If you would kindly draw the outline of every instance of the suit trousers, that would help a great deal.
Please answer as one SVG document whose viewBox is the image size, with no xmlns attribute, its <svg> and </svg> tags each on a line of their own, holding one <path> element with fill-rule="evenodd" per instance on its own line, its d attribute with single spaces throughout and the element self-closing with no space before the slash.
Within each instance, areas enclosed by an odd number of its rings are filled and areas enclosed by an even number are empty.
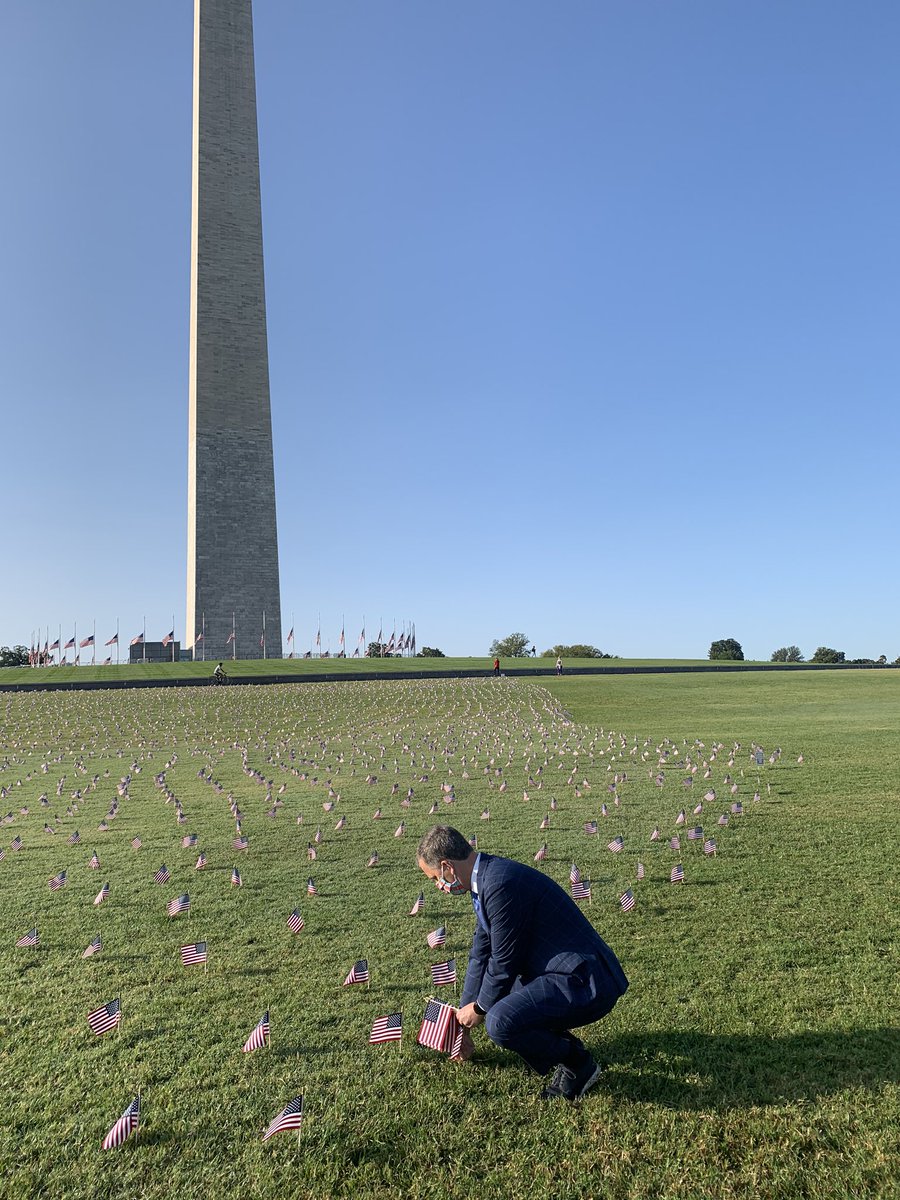
<svg viewBox="0 0 900 1200">
<path fill-rule="evenodd" d="M 510 993 L 492 1006 L 485 1018 L 486 1032 L 495 1044 L 515 1052 L 538 1074 L 544 1075 L 569 1057 L 582 1043 L 567 1032 L 571 1029 L 593 1023 L 609 1013 L 619 997 L 619 992 L 612 993 L 605 987 L 608 978 L 604 967 L 598 963 L 592 968 L 586 963 L 573 974 L 548 973 L 527 982 L 517 979 Z"/>
</svg>

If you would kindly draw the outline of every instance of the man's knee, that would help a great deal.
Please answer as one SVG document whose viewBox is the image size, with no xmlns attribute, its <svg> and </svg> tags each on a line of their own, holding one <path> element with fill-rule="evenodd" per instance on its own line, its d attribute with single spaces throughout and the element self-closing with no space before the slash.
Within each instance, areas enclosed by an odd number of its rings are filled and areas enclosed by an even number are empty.
<svg viewBox="0 0 900 1200">
<path fill-rule="evenodd" d="M 519 1024 L 515 1019 L 515 1014 L 509 1011 L 507 1007 L 501 1002 L 489 1010 L 485 1018 L 485 1028 L 490 1040 L 500 1047 L 508 1047 L 514 1042 L 520 1032 Z"/>
</svg>

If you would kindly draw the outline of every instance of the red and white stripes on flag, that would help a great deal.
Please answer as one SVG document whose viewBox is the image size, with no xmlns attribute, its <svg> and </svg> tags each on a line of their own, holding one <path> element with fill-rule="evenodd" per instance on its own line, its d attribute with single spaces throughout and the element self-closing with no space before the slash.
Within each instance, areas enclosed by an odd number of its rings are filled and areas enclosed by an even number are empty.
<svg viewBox="0 0 900 1200">
<path fill-rule="evenodd" d="M 424 892 L 420 892 L 410 911 L 409 915 L 418 915 L 423 911 L 424 905 Z"/>
<path fill-rule="evenodd" d="M 269 1012 L 268 1009 L 251 1032 L 242 1049 L 245 1054 L 263 1047 L 269 1043 L 270 1037 L 270 1029 Z"/>
<path fill-rule="evenodd" d="M 288 926 L 292 933 L 298 933 L 303 929 L 305 924 L 304 920 L 296 908 L 291 913 L 287 921 Z"/>
<path fill-rule="evenodd" d="M 181 958 L 183 965 L 206 964 L 208 961 L 208 951 L 207 942 L 203 941 L 187 945 L 181 946 Z"/>
<path fill-rule="evenodd" d="M 417 1043 L 444 1053 L 453 1046 L 459 1026 L 452 1006 L 433 999 L 429 999 L 417 1038 Z"/>
<path fill-rule="evenodd" d="M 427 935 L 426 940 L 429 948 L 433 949 L 444 945 L 446 941 L 446 928 L 441 926 Z"/>
<path fill-rule="evenodd" d="M 402 1040 L 402 1013 L 398 1012 L 389 1015 L 377 1018 L 373 1024 L 369 1039 L 369 1044 L 378 1044 L 394 1040 L 398 1041 Z"/>
<path fill-rule="evenodd" d="M 87 1019 L 91 1029 L 95 1034 L 100 1035 L 118 1026 L 122 1017 L 120 999 L 116 998 L 88 1014 Z"/>
<path fill-rule="evenodd" d="M 302 1124 L 303 1112 L 303 1096 L 299 1095 L 289 1102 L 274 1118 L 264 1133 L 262 1140 L 267 1141 L 277 1133 L 292 1130 L 299 1130 Z"/>
<path fill-rule="evenodd" d="M 139 1126 L 140 1098 L 138 1094 L 106 1135 L 102 1143 L 102 1150 L 114 1148 L 120 1145 L 133 1133 L 137 1132 Z"/>
<path fill-rule="evenodd" d="M 167 906 L 167 913 L 170 919 L 183 912 L 189 911 L 190 907 L 190 895 L 186 893 L 171 900 Z"/>
<path fill-rule="evenodd" d="M 369 972 L 367 960 L 358 960 L 351 969 L 344 980 L 344 986 L 362 983 L 369 983 Z"/>
<path fill-rule="evenodd" d="M 435 986 L 441 986 L 451 984 L 455 984 L 457 979 L 456 964 L 456 960 L 452 959 L 445 962 L 431 965 L 432 980 Z"/>
</svg>

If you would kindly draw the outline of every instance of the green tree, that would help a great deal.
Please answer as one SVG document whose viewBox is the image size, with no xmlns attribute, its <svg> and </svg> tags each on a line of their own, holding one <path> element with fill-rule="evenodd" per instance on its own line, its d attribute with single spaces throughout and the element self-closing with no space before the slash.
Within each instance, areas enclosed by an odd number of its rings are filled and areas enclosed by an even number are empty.
<svg viewBox="0 0 900 1200">
<path fill-rule="evenodd" d="M 6 646 L 0 647 L 0 667 L 4 667 L 23 666 L 28 664 L 29 654 L 28 648 L 23 645 L 17 645 L 13 647 Z"/>
<path fill-rule="evenodd" d="M 581 644 L 563 645 L 559 644 L 542 652 L 541 657 L 556 658 L 581 658 L 608 659 L 614 657 L 608 654 L 589 644 Z"/>
<path fill-rule="evenodd" d="M 372 658 L 377 658 L 381 657 L 385 658 L 396 657 L 400 655 L 390 654 L 387 651 L 387 643 L 370 642 L 365 656 Z"/>
<path fill-rule="evenodd" d="M 425 657 L 442 658 L 446 657 L 443 651 L 437 648 L 426 647 L 421 648 L 423 649 L 417 653 L 416 657 Z"/>
<path fill-rule="evenodd" d="M 708 656 L 710 660 L 737 661 L 744 661 L 744 655 L 740 643 L 731 638 L 712 642 Z"/>
<path fill-rule="evenodd" d="M 504 638 L 493 641 L 488 652 L 492 656 L 502 658 L 511 658 L 526 657 L 529 640 L 527 636 L 521 633 L 514 633 Z"/>
<path fill-rule="evenodd" d="M 845 656 L 844 652 L 839 652 L 831 648 L 820 646 L 815 651 L 810 661 L 812 663 L 828 663 L 832 664 L 845 662 Z"/>
<path fill-rule="evenodd" d="M 772 662 L 800 663 L 804 661 L 803 655 L 797 646 L 781 647 L 772 653 L 771 658 Z"/>
</svg>

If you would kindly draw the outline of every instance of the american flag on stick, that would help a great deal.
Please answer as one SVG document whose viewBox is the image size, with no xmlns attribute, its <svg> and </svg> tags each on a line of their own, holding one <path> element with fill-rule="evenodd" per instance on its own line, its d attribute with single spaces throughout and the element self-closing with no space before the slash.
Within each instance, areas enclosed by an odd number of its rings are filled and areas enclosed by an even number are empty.
<svg viewBox="0 0 900 1200">
<path fill-rule="evenodd" d="M 298 933 L 303 929 L 305 924 L 304 920 L 297 909 L 294 909 L 289 916 L 287 923 L 290 929 L 294 934 Z"/>
<path fill-rule="evenodd" d="M 613 852 L 618 853 L 624 848 L 624 839 L 622 836 L 618 836 L 608 843 L 608 849 Z"/>
<path fill-rule="evenodd" d="M 65 870 L 63 870 L 49 880 L 49 890 L 54 891 L 59 890 L 65 886 L 67 882 L 67 874 Z"/>
<path fill-rule="evenodd" d="M 183 912 L 189 911 L 190 907 L 190 895 L 186 893 L 171 900 L 167 906 L 167 913 L 170 919 Z"/>
<path fill-rule="evenodd" d="M 446 1047 L 448 1040 L 452 1043 L 458 1025 L 452 1006 L 433 999 L 429 999 L 417 1038 L 418 1044 L 443 1052 Z"/>
<path fill-rule="evenodd" d="M 703 830 L 700 825 L 688 829 L 688 840 L 701 840 L 703 837 Z"/>
<path fill-rule="evenodd" d="M 182 848 L 191 848 L 197 845 L 198 838 L 198 834 L 189 834 L 184 837 L 181 842 Z"/>
<path fill-rule="evenodd" d="M 307 882 L 307 891 L 308 895 L 313 896 L 318 895 L 318 890 L 316 885 L 313 879 L 309 878 Z"/>
<path fill-rule="evenodd" d="M 716 855 L 717 849 L 717 844 L 715 840 L 709 837 L 704 843 L 703 850 L 706 855 Z"/>
<path fill-rule="evenodd" d="M 575 863 L 572 863 L 569 874 L 571 894 L 573 899 L 591 899 L 591 890 L 590 881 L 582 878 L 580 870 Z"/>
<path fill-rule="evenodd" d="M 446 928 L 442 926 L 428 934 L 426 938 L 428 946 L 433 949 L 444 945 L 446 941 Z"/>
<path fill-rule="evenodd" d="M 619 903 L 623 912 L 631 911 L 635 906 L 635 898 L 632 890 L 629 888 L 620 896 Z"/>
<path fill-rule="evenodd" d="M 110 886 L 108 882 L 105 882 L 94 899 L 93 904 L 95 906 L 99 906 L 110 895 Z"/>
<path fill-rule="evenodd" d="M 548 846 L 544 842 L 534 856 L 533 860 L 536 862 L 544 861 L 547 857 L 548 853 Z"/>
<path fill-rule="evenodd" d="M 378 1044 L 390 1041 L 402 1041 L 402 1013 L 397 1012 L 389 1015 L 377 1018 L 373 1024 L 369 1039 L 369 1044 Z"/>
<path fill-rule="evenodd" d="M 132 848 L 136 850 L 140 849 L 142 846 L 142 840 L 138 837 L 132 838 L 131 844 Z"/>
<path fill-rule="evenodd" d="M 200 870 L 205 868 L 207 864 L 207 857 L 205 852 L 201 851 L 195 863 L 195 870 Z"/>
<path fill-rule="evenodd" d="M 101 952 L 102 948 L 102 942 L 100 934 L 94 937 L 80 957 L 85 958 L 91 957 Z"/>
<path fill-rule="evenodd" d="M 16 941 L 15 946 L 18 948 L 23 948 L 36 947 L 39 943 L 39 934 L 36 926 Z"/>
<path fill-rule="evenodd" d="M 347 975 L 343 982 L 343 986 L 364 983 L 369 984 L 369 972 L 367 960 L 363 959 L 356 962 Z"/>
<path fill-rule="evenodd" d="M 276 1116 L 263 1134 L 263 1142 L 267 1141 L 277 1133 L 301 1128 L 303 1115 L 303 1096 L 299 1095 L 289 1102 Z"/>
<path fill-rule="evenodd" d="M 139 1126 L 140 1102 L 140 1096 L 137 1095 L 106 1135 L 102 1143 L 102 1150 L 118 1147 L 133 1133 L 137 1133 Z"/>
<path fill-rule="evenodd" d="M 95 850 L 88 864 L 90 869 L 96 870 L 100 869 L 101 864 L 98 856 Z"/>
<path fill-rule="evenodd" d="M 418 915 L 423 911 L 424 905 L 424 892 L 420 892 L 410 911 L 409 915 Z"/>
<path fill-rule="evenodd" d="M 80 841 L 80 833 L 76 830 L 69 836 L 67 840 L 68 844 L 73 845 L 77 845 Z"/>
<path fill-rule="evenodd" d="M 187 945 L 181 946 L 181 958 L 183 965 L 206 964 L 208 960 L 208 953 L 207 942 L 203 941 Z"/>
<path fill-rule="evenodd" d="M 118 1026 L 122 1017 L 120 999 L 116 998 L 88 1014 L 87 1019 L 90 1027 L 96 1035 L 101 1035 Z"/>
<path fill-rule="evenodd" d="M 243 851 L 249 849 L 249 841 L 247 835 L 240 834 L 233 839 L 233 848 L 239 851 Z"/>
<path fill-rule="evenodd" d="M 677 882 L 684 883 L 684 872 L 682 864 L 678 864 L 671 869 L 670 880 L 673 883 Z"/>
<path fill-rule="evenodd" d="M 242 879 L 239 871 L 237 867 L 233 866 L 231 877 L 231 887 L 242 887 Z"/>
<path fill-rule="evenodd" d="M 263 1016 L 251 1032 L 242 1049 L 245 1054 L 263 1047 L 269 1043 L 270 1037 L 270 1032 L 269 1011 L 267 1010 Z"/>
<path fill-rule="evenodd" d="M 170 874 L 165 864 L 162 864 L 160 868 L 154 873 L 154 883 L 161 884 L 168 882 Z"/>
<path fill-rule="evenodd" d="M 431 965 L 432 980 L 435 986 L 441 986 L 451 984 L 455 984 L 457 979 L 456 964 L 456 960 L 452 959 L 445 962 Z"/>
</svg>

